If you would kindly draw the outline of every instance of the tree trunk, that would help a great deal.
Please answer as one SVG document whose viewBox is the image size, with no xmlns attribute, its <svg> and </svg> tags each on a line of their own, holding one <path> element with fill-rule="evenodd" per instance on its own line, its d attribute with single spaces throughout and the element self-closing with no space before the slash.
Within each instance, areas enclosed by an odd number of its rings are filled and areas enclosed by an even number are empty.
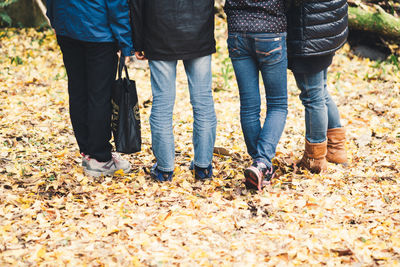
<svg viewBox="0 0 400 267">
<path fill-rule="evenodd" d="M 393 40 L 400 41 L 400 19 L 393 16 L 384 11 L 381 7 L 377 6 L 375 11 L 366 10 L 361 7 L 349 7 L 349 27 L 356 30 L 366 31 L 375 33 L 385 38 L 388 38 Z"/>
<path fill-rule="evenodd" d="M 5 10 L 12 20 L 12 25 L 10 26 L 17 27 L 38 27 L 47 25 L 47 21 L 42 12 L 38 6 L 35 0 L 20 0 L 16 2 L 5 8 Z"/>
</svg>

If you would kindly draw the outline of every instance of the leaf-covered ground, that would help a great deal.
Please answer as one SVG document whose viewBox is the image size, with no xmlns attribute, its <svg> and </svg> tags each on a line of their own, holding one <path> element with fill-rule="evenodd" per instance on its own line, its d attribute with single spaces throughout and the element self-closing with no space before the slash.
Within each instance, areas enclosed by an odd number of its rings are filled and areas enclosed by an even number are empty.
<svg viewBox="0 0 400 267">
<path fill-rule="evenodd" d="M 217 147 L 224 148 L 214 157 L 215 177 L 212 181 L 196 182 L 188 168 L 193 151 L 191 143 L 192 119 L 186 80 L 180 63 L 175 114 L 175 128 L 177 155 L 174 182 L 162 184 L 151 181 L 148 172 L 154 159 L 150 147 L 149 115 L 151 104 L 149 73 L 146 63 L 130 63 L 130 73 L 138 82 L 144 143 L 142 152 L 128 157 L 135 168 L 132 173 L 95 180 L 85 176 L 80 167 L 80 158 L 70 124 L 68 112 L 67 80 L 61 57 L 53 32 L 45 31 L 4 29 L 0 31 L 0 266 L 63 265 L 73 266 L 82 265 L 96 266 L 135 265 L 167 266 L 172 265 L 236 266 L 295 265 L 400 265 L 400 74 L 393 66 L 357 58 L 345 47 L 336 56 L 328 78 L 330 91 L 338 104 L 348 132 L 348 148 L 351 164 L 348 169 L 330 164 L 328 174 L 295 173 L 292 166 L 302 154 L 304 143 L 304 127 L 303 110 L 293 78 L 289 71 L 289 114 L 285 131 L 278 148 L 276 163 L 279 167 L 279 177 L 261 193 L 246 191 L 242 184 L 243 169 L 251 163 L 245 149 L 239 121 L 239 102 L 236 84 L 226 50 L 224 21 L 217 20 L 218 52 L 214 57 L 214 93 L 218 119 Z"/>
</svg>

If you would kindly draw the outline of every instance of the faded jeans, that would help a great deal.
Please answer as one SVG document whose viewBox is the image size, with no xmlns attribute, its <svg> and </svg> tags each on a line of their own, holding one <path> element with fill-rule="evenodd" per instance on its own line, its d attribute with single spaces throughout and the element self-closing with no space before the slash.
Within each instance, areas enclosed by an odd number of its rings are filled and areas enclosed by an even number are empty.
<svg viewBox="0 0 400 267">
<path fill-rule="evenodd" d="M 149 64 L 151 72 L 151 78 L 153 101 L 150 119 L 153 152 L 157 160 L 157 168 L 162 171 L 167 172 L 174 171 L 175 149 L 173 131 L 173 111 L 176 93 L 176 71 L 177 61 L 166 61 L 150 60 Z M 183 60 L 184 65 L 188 80 L 190 95 L 190 102 L 192 106 L 194 119 L 193 127 L 194 164 L 199 167 L 206 168 L 211 164 L 216 136 L 216 128 L 217 122 L 212 92 L 211 55 L 189 60 Z"/>
</svg>

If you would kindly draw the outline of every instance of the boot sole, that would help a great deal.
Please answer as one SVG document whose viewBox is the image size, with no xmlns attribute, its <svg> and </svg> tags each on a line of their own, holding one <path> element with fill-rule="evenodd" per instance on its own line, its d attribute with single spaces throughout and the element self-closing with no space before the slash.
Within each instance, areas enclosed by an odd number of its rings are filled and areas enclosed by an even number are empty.
<svg viewBox="0 0 400 267">
<path fill-rule="evenodd" d="M 339 165 L 342 165 L 344 167 L 348 167 L 349 166 L 348 162 L 345 162 L 341 163 L 327 160 L 327 162 Z"/>
<path fill-rule="evenodd" d="M 256 189 L 261 190 L 259 174 L 259 170 L 252 166 L 244 170 L 245 182 L 246 189 L 247 188 L 252 189 Z"/>
<path fill-rule="evenodd" d="M 312 173 L 315 174 L 322 174 L 326 172 L 327 170 L 327 166 L 323 167 L 321 167 L 315 168 L 317 167 L 312 168 L 312 167 L 307 165 L 307 163 L 304 163 L 302 160 L 296 164 L 299 169 L 307 170 Z"/>
<path fill-rule="evenodd" d="M 110 176 L 114 175 L 114 173 L 120 170 L 123 170 L 125 174 L 126 173 L 129 173 L 131 169 L 131 167 L 128 167 L 130 168 L 124 170 L 122 169 L 112 171 L 98 172 L 100 171 L 90 170 L 84 169 L 84 172 L 88 175 L 97 178 L 103 176 Z"/>
</svg>

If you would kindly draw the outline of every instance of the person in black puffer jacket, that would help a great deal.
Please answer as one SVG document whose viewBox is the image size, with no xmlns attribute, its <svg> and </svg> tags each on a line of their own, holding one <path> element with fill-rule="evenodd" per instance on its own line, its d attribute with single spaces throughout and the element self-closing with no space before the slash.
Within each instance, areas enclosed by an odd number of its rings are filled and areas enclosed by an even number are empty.
<svg viewBox="0 0 400 267">
<path fill-rule="evenodd" d="M 156 158 L 156 162 L 151 170 L 151 176 L 158 181 L 170 181 L 173 176 L 175 153 L 173 130 L 173 112 L 176 90 L 176 67 L 178 59 L 183 61 L 188 80 L 190 93 L 190 101 L 192 105 L 194 119 L 193 130 L 194 159 L 191 165 L 196 179 L 206 179 L 212 177 L 212 163 L 213 151 L 216 135 L 216 127 L 217 123 L 212 93 L 211 54 L 215 52 L 214 23 L 214 0 L 131 0 L 131 9 L 133 29 L 133 38 L 136 50 L 135 54 L 138 59 L 142 60 L 148 57 L 151 74 L 151 79 L 153 99 L 150 120 L 153 152 Z"/>
<path fill-rule="evenodd" d="M 341 126 L 339 110 L 327 90 L 327 69 L 331 65 L 333 57 L 336 51 L 341 48 L 346 41 L 348 33 L 348 6 L 346 0 L 288 0 L 288 64 L 295 77 L 297 85 L 301 91 L 300 98 L 305 108 L 305 120 L 306 130 L 304 155 L 299 163 L 300 166 L 316 173 L 326 170 L 327 166 L 327 161 L 340 164 L 347 165 L 347 157 L 345 147 L 345 129 Z"/>
</svg>

